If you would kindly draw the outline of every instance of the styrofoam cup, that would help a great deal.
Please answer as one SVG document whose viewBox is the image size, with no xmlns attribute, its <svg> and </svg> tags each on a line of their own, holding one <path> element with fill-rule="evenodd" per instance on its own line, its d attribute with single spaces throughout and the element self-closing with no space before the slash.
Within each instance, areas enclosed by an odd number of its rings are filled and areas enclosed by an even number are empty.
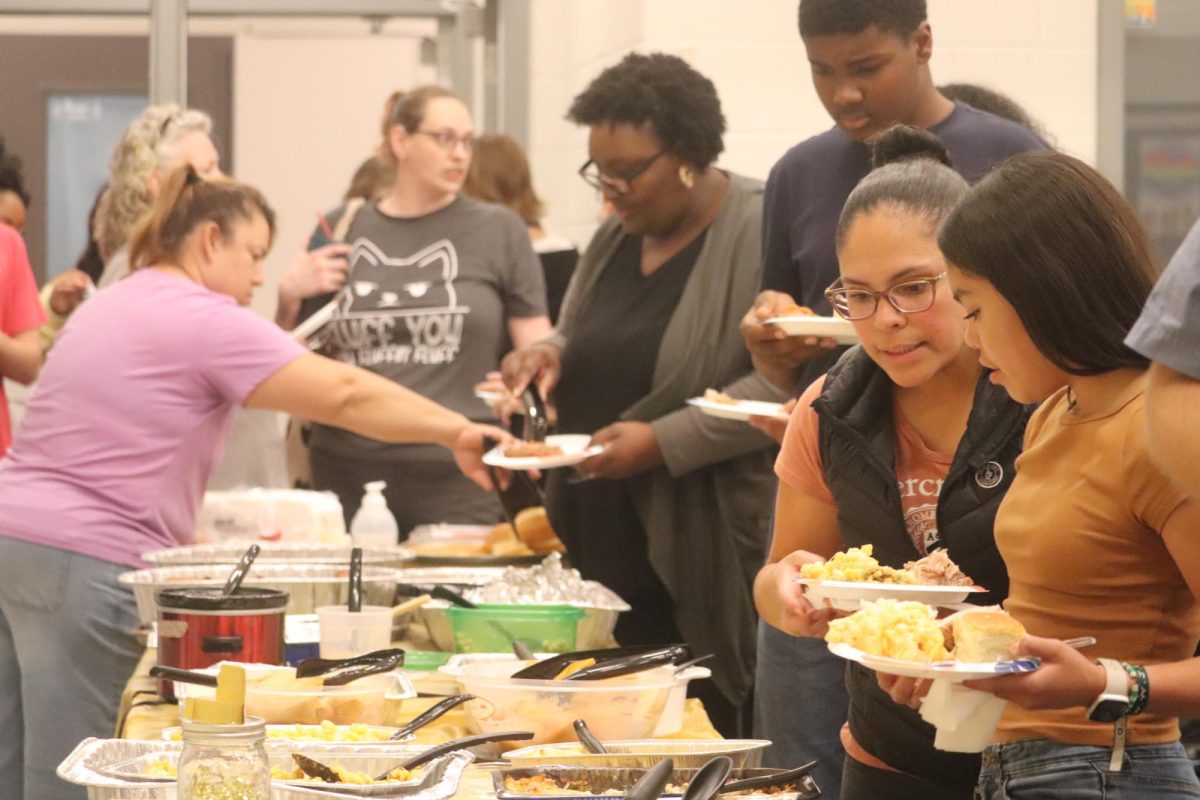
<svg viewBox="0 0 1200 800">
<path fill-rule="evenodd" d="M 350 612 L 345 605 L 317 607 L 316 611 L 319 628 L 319 650 L 321 658 L 349 658 L 389 647 L 391 643 L 392 625 L 392 607 L 363 605 L 360 612 Z"/>
</svg>

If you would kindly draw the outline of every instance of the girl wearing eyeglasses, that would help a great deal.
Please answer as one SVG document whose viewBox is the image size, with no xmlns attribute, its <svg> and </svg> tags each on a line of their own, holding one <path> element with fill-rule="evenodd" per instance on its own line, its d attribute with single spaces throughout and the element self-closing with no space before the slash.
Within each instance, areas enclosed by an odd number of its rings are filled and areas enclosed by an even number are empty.
<svg viewBox="0 0 1200 800">
<path fill-rule="evenodd" d="M 979 796 L 986 798 L 1200 798 L 1200 783 L 1180 741 L 1177 715 L 1200 712 L 1200 662 L 1192 658 L 1200 633 L 1200 550 L 1196 547 L 1200 502 L 1172 483 L 1154 463 L 1147 440 L 1144 405 L 1148 360 L 1123 343 L 1148 298 L 1156 273 L 1145 234 L 1130 204 L 1097 171 L 1070 156 L 1049 153 L 1014 157 L 978 184 L 948 218 L 939 236 L 954 291 L 967 313 L 967 342 L 977 350 L 991 381 L 1020 402 L 1041 402 L 1028 427 L 1018 473 L 996 518 L 995 538 L 1012 580 L 1005 607 L 1030 633 L 1015 650 L 1041 658 L 1041 668 L 1026 675 L 967 683 L 1011 701 L 984 758 Z M 916 704 L 927 687 L 912 680 L 880 676 L 896 700 Z M 1092 635 L 1098 642 L 1080 654 L 1059 640 Z"/>
<path fill-rule="evenodd" d="M 315 253 L 328 269 L 290 271 L 281 288 L 281 308 L 276 320 L 286 329 L 336 296 L 334 319 L 319 334 L 321 353 L 370 370 L 433 399 L 473 420 L 490 418 L 488 407 L 473 394 L 476 383 L 499 366 L 500 357 L 514 345 L 522 347 L 551 334 L 542 272 L 522 220 L 509 209 L 461 194 L 476 138 L 470 111 L 458 97 L 442 87 L 425 86 L 404 94 L 392 103 L 381 154 L 395 166 L 394 184 L 376 201 L 344 206 L 326 217 L 331 230 L 345 228 L 344 236 Z M 349 521 L 359 506 L 366 481 L 385 480 L 387 502 L 404 538 L 415 525 L 437 522 L 494 524 L 502 516 L 498 500 L 462 476 L 448 456 L 436 447 L 386 445 L 333 427 L 317 425 L 310 440 L 314 488 L 335 491 Z M 330 241 L 319 230 L 311 245 L 315 248 Z M 315 294 L 311 299 L 300 308 L 300 297 Z"/>
<path fill-rule="evenodd" d="M 998 603 L 1007 591 L 1007 576 L 992 537 L 992 520 L 1011 479 L 1027 416 L 1025 409 L 982 377 L 977 355 L 964 342 L 963 312 L 947 286 L 945 261 L 935 239 L 938 225 L 969 187 L 951 167 L 943 145 L 929 133 L 897 125 L 872 142 L 875 168 L 850 194 L 839 218 L 836 240 L 841 277 L 826 293 L 836 313 L 852 321 L 861 342 L 802 394 L 791 416 L 776 469 L 780 479 L 769 559 L 755 583 L 756 604 L 765 621 L 792 636 L 822 636 L 834 611 L 811 606 L 795 581 L 803 564 L 824 559 L 849 546 L 873 545 L 876 559 L 895 568 L 942 548 L 977 583 L 990 589 L 983 602 Z M 891 704 L 870 671 L 852 662 L 845 673 L 851 703 L 842 737 L 847 754 L 842 777 L 842 798 L 971 798 L 980 762 L 977 756 L 937 752 L 933 747 L 933 730 L 910 709 Z"/>
</svg>

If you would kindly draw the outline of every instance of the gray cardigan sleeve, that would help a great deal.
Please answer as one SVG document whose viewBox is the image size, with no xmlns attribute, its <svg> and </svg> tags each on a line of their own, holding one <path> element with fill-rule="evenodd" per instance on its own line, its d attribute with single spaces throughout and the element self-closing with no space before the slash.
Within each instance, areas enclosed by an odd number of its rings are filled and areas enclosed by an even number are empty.
<svg viewBox="0 0 1200 800">
<path fill-rule="evenodd" d="M 745 422 L 721 419 L 705 414 L 695 407 L 687 406 L 652 421 L 651 425 L 664 457 L 665 465 L 672 476 L 677 477 L 703 467 L 750 453 L 776 444 L 772 439 Z M 786 402 L 790 396 L 754 372 L 749 372 L 721 390 L 736 399 L 751 399 L 772 402 Z"/>
</svg>

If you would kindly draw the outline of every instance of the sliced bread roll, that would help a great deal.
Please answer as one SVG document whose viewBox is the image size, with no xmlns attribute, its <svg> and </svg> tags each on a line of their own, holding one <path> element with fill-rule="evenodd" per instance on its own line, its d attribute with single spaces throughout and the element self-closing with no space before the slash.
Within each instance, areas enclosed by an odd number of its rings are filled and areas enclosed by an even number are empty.
<svg viewBox="0 0 1200 800">
<path fill-rule="evenodd" d="M 1012 659 L 1012 645 L 1025 636 L 1026 632 L 1022 624 L 1004 611 L 982 610 L 962 612 L 946 619 L 942 627 L 946 647 L 958 661 L 970 663 L 986 663 Z"/>
</svg>

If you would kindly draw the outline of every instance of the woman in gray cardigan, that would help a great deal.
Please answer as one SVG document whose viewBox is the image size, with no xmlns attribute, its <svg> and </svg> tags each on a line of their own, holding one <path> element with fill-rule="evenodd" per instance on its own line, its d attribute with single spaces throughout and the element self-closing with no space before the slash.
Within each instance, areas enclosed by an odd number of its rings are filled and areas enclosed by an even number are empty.
<svg viewBox="0 0 1200 800">
<path fill-rule="evenodd" d="M 675 56 L 632 54 L 594 80 L 574 101 L 568 118 L 590 127 L 589 160 L 579 174 L 613 204 L 614 213 L 595 234 L 573 278 L 554 337 L 508 356 L 502 365 L 506 383 L 518 393 L 532 380 L 554 399 L 560 432 L 591 433 L 606 450 L 580 465 L 580 474 L 552 471 L 547 488 L 549 513 L 575 564 L 586 577 L 603 581 L 634 607 L 620 622 L 615 635 L 621 644 L 686 642 L 696 654 L 715 653 L 713 685 L 696 687 L 713 721 L 727 735 L 743 734 L 754 668 L 755 615 L 751 590 L 754 575 L 764 560 L 774 488 L 772 441 L 747 424 L 711 418 L 684 403 L 712 386 L 740 398 L 781 401 L 787 398 L 754 373 L 738 329 L 741 312 L 754 298 L 760 265 L 762 185 L 711 166 L 723 148 L 724 118 L 712 83 Z"/>
</svg>

